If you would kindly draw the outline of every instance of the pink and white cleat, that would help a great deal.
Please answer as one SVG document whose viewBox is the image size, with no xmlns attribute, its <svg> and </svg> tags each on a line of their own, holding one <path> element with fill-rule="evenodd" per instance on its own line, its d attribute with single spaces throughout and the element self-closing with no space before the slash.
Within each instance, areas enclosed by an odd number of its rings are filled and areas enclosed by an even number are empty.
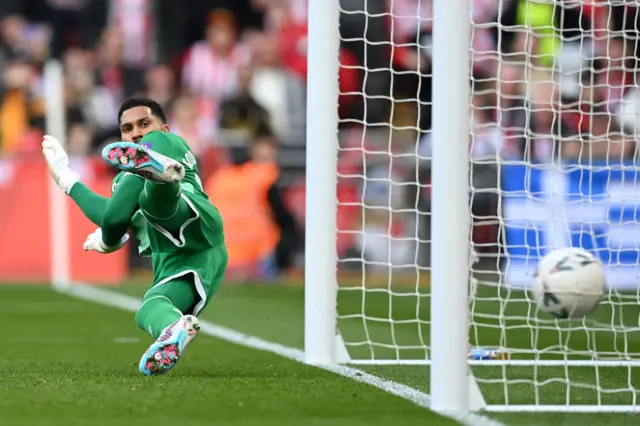
<svg viewBox="0 0 640 426">
<path fill-rule="evenodd" d="M 179 162 L 156 152 L 142 144 L 138 144 L 130 142 L 116 142 L 108 145 L 103 149 L 102 154 L 103 159 L 114 168 L 136 174 L 146 179 L 159 182 L 179 182 L 184 178 L 185 174 L 184 166 Z"/>
</svg>

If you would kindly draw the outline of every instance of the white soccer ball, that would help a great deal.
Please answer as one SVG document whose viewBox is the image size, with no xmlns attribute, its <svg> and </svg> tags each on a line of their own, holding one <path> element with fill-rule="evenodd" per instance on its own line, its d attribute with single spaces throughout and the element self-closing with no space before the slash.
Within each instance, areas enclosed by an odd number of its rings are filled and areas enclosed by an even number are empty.
<svg viewBox="0 0 640 426">
<path fill-rule="evenodd" d="M 537 269 L 532 289 L 533 296 L 540 310 L 546 312 L 559 319 L 570 319 L 581 318 L 593 311 L 598 305 L 604 293 L 605 282 L 604 269 L 602 263 L 590 253 L 580 248 L 563 248 L 548 253 L 540 262 Z"/>
</svg>

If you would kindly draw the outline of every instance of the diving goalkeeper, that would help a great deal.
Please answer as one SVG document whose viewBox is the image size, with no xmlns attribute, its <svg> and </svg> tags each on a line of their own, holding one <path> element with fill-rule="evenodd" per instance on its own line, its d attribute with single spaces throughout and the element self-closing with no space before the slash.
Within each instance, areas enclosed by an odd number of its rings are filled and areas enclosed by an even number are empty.
<svg viewBox="0 0 640 426">
<path fill-rule="evenodd" d="M 86 238 L 84 249 L 108 254 L 123 247 L 129 239 L 127 232 L 131 229 L 136 237 L 141 255 L 151 256 L 154 278 L 140 305 L 135 317 L 137 325 L 156 340 L 144 353 L 139 363 L 139 371 L 146 375 L 164 374 L 175 365 L 200 328 L 197 316 L 206 306 L 221 283 L 227 267 L 227 252 L 224 239 L 222 218 L 203 190 L 195 157 L 185 141 L 170 132 L 163 109 L 157 102 L 144 98 L 134 98 L 123 103 L 118 114 L 122 142 L 107 144 L 102 153 L 104 160 L 121 172 L 114 178 L 111 198 L 105 198 L 92 191 L 79 180 L 79 176 L 69 168 L 67 155 L 60 143 L 51 136 L 44 136 L 42 148 L 52 176 L 59 187 L 73 199 L 88 219 L 100 227 Z"/>
</svg>

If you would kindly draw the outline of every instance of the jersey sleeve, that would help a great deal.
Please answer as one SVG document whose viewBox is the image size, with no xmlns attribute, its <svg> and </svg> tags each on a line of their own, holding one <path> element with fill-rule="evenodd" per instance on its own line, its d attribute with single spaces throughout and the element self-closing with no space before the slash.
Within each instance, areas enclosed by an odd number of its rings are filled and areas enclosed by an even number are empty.
<svg viewBox="0 0 640 426">
<path fill-rule="evenodd" d="M 144 187 L 144 181 L 141 177 L 131 174 L 125 174 L 119 183 L 116 189 L 107 203 L 101 224 L 102 233 L 104 245 L 111 246 L 117 244 L 122 237 L 128 230 L 131 224 L 131 219 L 138 209 L 138 199 L 140 194 Z"/>
<path fill-rule="evenodd" d="M 101 196 L 93 191 L 81 182 L 77 182 L 72 188 L 69 195 L 87 218 L 97 226 L 101 225 L 108 202 L 108 198 Z"/>
</svg>

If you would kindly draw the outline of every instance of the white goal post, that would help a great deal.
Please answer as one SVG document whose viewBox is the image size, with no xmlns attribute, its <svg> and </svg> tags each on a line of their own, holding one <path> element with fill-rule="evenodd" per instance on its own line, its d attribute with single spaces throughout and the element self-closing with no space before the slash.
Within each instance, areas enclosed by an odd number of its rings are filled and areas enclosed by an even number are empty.
<svg viewBox="0 0 640 426">
<path fill-rule="evenodd" d="M 388 368 L 387 377 L 401 381 L 408 370 L 423 372 L 434 411 L 487 411 L 640 412 L 640 177 L 636 141 L 640 126 L 640 96 L 637 88 L 640 45 L 640 17 L 634 2 L 607 1 L 484 0 L 386 0 L 384 10 L 370 8 L 372 2 L 346 2 L 338 0 L 309 0 L 305 286 L 305 355 L 309 364 L 344 363 Z M 607 290 L 599 308 L 583 320 L 559 321 L 539 312 L 528 291 L 538 260 L 552 249 L 579 245 L 600 257 L 607 271 Z M 338 52 L 341 42 L 360 42 L 366 52 L 358 68 L 364 80 L 358 94 L 364 102 L 363 119 L 338 119 Z M 420 57 L 414 69 L 396 70 L 391 58 L 385 67 L 391 78 L 385 91 L 373 93 L 368 79 L 382 71 L 366 50 L 378 44 L 391 51 L 408 46 Z M 337 188 L 341 179 L 360 180 L 358 200 L 338 200 Z M 388 120 L 369 118 L 368 100 L 381 97 L 390 104 Z M 392 87 L 408 73 L 417 77 L 416 92 L 399 98 Z M 339 19 L 363 19 L 360 36 L 340 36 Z M 356 175 L 338 169 L 340 158 L 360 154 L 362 170 Z M 340 207 L 358 207 L 358 219 L 346 226 L 336 219 Z M 375 19 L 387 21 L 389 42 L 372 36 Z M 346 254 L 337 248 L 338 238 L 352 235 L 355 249 Z M 360 135 L 360 144 L 345 142 L 343 135 L 351 132 Z M 357 262 L 357 275 L 341 274 L 346 265 Z M 404 192 L 417 187 L 414 198 L 394 196 L 394 190 Z M 494 170 L 493 183 L 478 178 L 487 169 Z M 488 211 L 476 212 L 478 200 L 487 198 Z M 423 98 L 425 76 L 430 76 L 431 93 Z M 421 129 L 425 111 L 430 112 L 430 129 Z M 486 237 L 471 238 L 481 226 L 489 230 Z M 416 25 L 413 38 L 397 35 Z M 419 170 L 427 162 L 428 180 Z M 396 220 L 402 220 L 403 230 L 396 233 Z M 507 50 L 503 37 L 513 37 Z M 395 145 L 412 138 L 414 144 Z M 395 173 L 400 162 L 405 173 Z M 417 31 L 427 22 L 428 31 Z"/>
<path fill-rule="evenodd" d="M 69 245 L 69 221 L 67 196 L 62 192 L 53 179 L 48 179 L 48 193 L 49 209 L 48 214 L 50 225 L 51 283 L 57 289 L 68 288 L 71 284 L 70 276 Z M 66 147 L 67 132 L 64 95 L 64 89 L 65 85 L 63 65 L 60 60 L 50 59 L 45 64 L 43 71 L 43 78 L 45 109 L 45 132 L 59 140 L 62 145 Z"/>
</svg>

